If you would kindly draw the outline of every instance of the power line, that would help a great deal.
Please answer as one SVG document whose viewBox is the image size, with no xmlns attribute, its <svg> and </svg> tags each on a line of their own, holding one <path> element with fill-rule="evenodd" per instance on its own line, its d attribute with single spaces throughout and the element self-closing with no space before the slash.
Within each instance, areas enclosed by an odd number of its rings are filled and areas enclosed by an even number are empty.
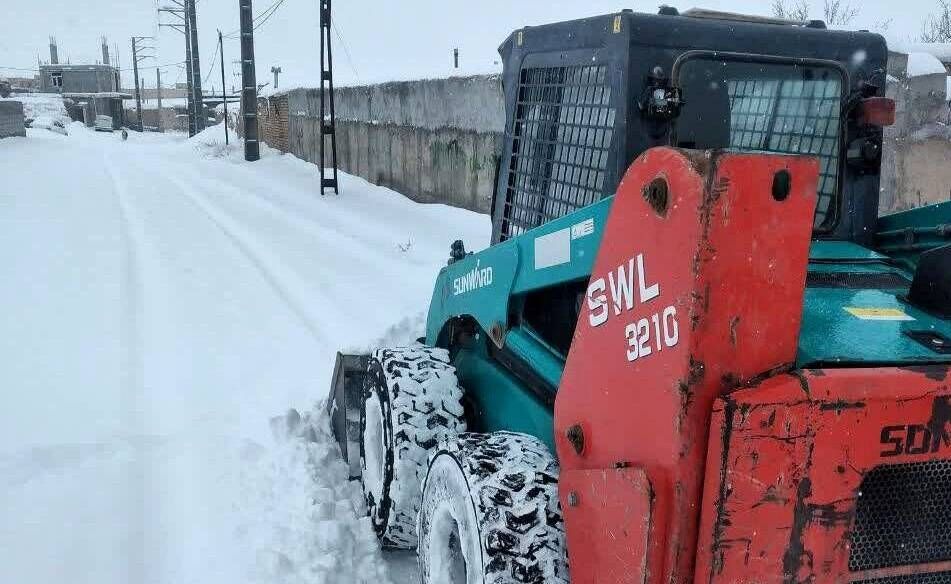
<svg viewBox="0 0 951 584">
<path fill-rule="evenodd" d="M 257 31 L 284 3 L 287 0 L 277 0 L 267 8 L 266 8 L 253 19 L 252 21 L 258 23 L 254 26 L 253 31 Z M 241 30 L 239 29 L 223 35 L 224 38 L 232 39 L 237 38 Z"/>
<path fill-rule="evenodd" d="M 214 71 L 215 66 L 217 58 L 219 54 L 220 47 L 216 42 L 216 51 L 213 56 L 210 68 L 208 74 L 203 78 L 203 83 L 207 83 L 211 76 Z"/>
<path fill-rule="evenodd" d="M 255 32 L 264 25 L 270 18 L 279 9 L 281 5 L 283 5 L 286 0 L 278 0 L 273 9 L 266 17 L 254 27 Z"/>
<path fill-rule="evenodd" d="M 349 51 L 348 46 L 339 30 L 336 25 L 336 23 L 332 23 L 332 27 L 335 33 L 343 48 L 349 64 L 352 71 L 357 79 L 358 83 L 363 84 L 359 74 L 356 69 L 354 62 Z"/>
<path fill-rule="evenodd" d="M 168 68 L 175 66 L 179 66 L 185 63 L 185 61 L 178 61 L 180 62 L 175 62 L 158 65 L 153 68 L 163 69 Z M 129 71 L 134 70 L 134 66 L 129 68 L 117 69 L 120 71 Z M 154 67 L 149 67 L 152 68 Z"/>
<path fill-rule="evenodd" d="M 178 67 L 178 74 L 176 78 L 175 83 L 176 85 L 180 82 L 182 74 L 186 71 L 186 66 L 184 63 Z"/>
</svg>

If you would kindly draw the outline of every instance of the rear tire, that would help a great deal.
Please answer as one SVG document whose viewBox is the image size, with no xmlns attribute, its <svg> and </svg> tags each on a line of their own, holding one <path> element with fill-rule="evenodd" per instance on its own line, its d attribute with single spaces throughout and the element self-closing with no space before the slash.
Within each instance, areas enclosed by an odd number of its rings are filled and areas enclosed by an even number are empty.
<svg viewBox="0 0 951 584">
<path fill-rule="evenodd" d="M 445 443 L 433 454 L 424 486 L 418 527 L 419 539 L 418 555 L 422 583 L 427 584 L 507 584 L 522 583 L 568 584 L 564 526 L 557 495 L 558 466 L 545 445 L 534 437 L 507 432 L 488 434 L 467 433 Z"/>
<path fill-rule="evenodd" d="M 447 351 L 423 346 L 375 350 L 370 357 L 364 385 L 364 405 L 362 409 L 360 426 L 361 434 L 360 447 L 363 489 L 370 517 L 383 546 L 410 549 L 417 545 L 416 522 L 428 458 L 439 442 L 465 431 L 461 401 L 462 393 Z"/>
</svg>

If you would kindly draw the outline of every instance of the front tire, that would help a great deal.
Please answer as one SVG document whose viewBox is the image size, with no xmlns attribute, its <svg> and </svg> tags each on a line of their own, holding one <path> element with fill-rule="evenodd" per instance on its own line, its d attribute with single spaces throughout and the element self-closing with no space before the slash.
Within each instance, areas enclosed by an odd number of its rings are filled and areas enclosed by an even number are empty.
<svg viewBox="0 0 951 584">
<path fill-rule="evenodd" d="M 361 434 L 360 447 L 363 489 L 370 517 L 383 546 L 410 549 L 417 546 L 416 522 L 421 496 L 421 487 L 429 455 L 439 442 L 465 431 L 461 401 L 462 393 L 447 351 L 431 347 L 415 346 L 375 350 L 370 357 L 364 387 L 364 406 L 361 413 Z"/>
<path fill-rule="evenodd" d="M 546 446 L 534 437 L 507 432 L 488 434 L 464 434 L 445 443 L 433 454 L 424 486 L 418 526 L 419 541 L 418 554 L 422 583 L 427 584 L 568 584 L 564 526 L 557 495 L 558 466 Z"/>
</svg>

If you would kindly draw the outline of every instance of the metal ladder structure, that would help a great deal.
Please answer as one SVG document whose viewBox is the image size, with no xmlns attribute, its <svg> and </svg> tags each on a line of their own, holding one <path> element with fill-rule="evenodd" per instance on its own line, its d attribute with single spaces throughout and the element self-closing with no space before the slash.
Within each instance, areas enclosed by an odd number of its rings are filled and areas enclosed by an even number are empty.
<svg viewBox="0 0 951 584">
<path fill-rule="evenodd" d="M 325 188 L 333 188 L 335 193 L 339 195 L 337 159 L 337 149 L 335 129 L 335 117 L 333 87 L 331 36 L 331 0 L 320 0 L 320 64 L 321 68 L 319 128 L 320 134 L 319 157 L 318 165 L 320 170 L 320 191 L 323 196 Z M 330 143 L 330 159 L 331 165 L 328 170 L 325 151 L 328 135 Z M 329 169 L 332 177 L 326 177 Z"/>
</svg>

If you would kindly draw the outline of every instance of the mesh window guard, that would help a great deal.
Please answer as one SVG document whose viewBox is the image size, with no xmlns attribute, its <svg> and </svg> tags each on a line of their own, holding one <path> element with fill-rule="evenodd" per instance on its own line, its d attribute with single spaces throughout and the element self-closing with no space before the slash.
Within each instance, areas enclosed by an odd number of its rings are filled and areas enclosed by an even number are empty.
<svg viewBox="0 0 951 584">
<path fill-rule="evenodd" d="M 733 80 L 728 82 L 731 108 L 731 147 L 747 150 L 759 150 L 793 154 L 807 154 L 818 157 L 820 165 L 817 209 L 814 226 L 820 227 L 828 220 L 835 197 L 838 173 L 841 81 L 837 78 L 803 80 L 783 80 L 767 79 Z"/>
<path fill-rule="evenodd" d="M 521 71 L 513 130 L 513 146 L 503 210 L 501 236 L 504 240 L 595 202 L 601 198 L 615 121 L 615 110 L 611 103 L 611 89 L 606 80 L 607 68 L 603 65 L 580 65 L 562 67 L 526 68 Z"/>
</svg>

